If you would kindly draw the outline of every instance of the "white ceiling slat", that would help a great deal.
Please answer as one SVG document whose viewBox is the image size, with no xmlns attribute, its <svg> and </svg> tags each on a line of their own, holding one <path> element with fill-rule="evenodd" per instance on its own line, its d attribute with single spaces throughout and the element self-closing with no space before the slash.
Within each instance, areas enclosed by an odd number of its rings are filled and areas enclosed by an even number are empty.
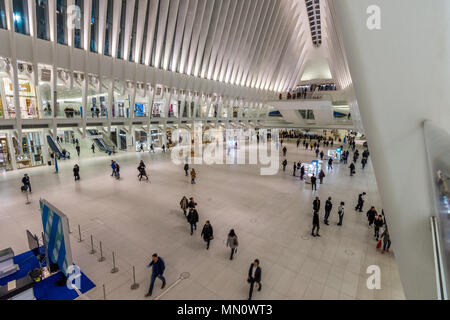
<svg viewBox="0 0 450 320">
<path fill-rule="evenodd" d="M 171 71 L 177 71 L 178 63 L 181 51 L 181 47 L 183 39 L 183 31 L 185 30 L 186 20 L 190 3 L 192 3 L 192 0 L 182 0 L 179 6 L 177 25 L 175 33 L 174 47 L 173 49 L 172 62 Z"/>
<path fill-rule="evenodd" d="M 156 68 L 160 68 L 161 66 L 161 57 L 163 48 L 163 44 L 166 30 L 166 25 L 168 17 L 168 13 L 170 2 L 169 0 L 162 0 L 164 1 L 160 1 L 160 5 L 158 15 L 158 28 L 156 38 L 155 66 Z"/>
<path fill-rule="evenodd" d="M 148 0 L 139 0 L 138 15 L 138 20 L 136 32 L 136 37 L 134 57 L 134 62 L 139 63 L 140 63 L 141 52 L 142 48 L 144 31 L 146 15 L 148 7 Z"/>
<path fill-rule="evenodd" d="M 123 58 L 124 60 L 128 60 L 130 47 L 131 45 L 131 38 L 133 23 L 134 14 L 135 0 L 127 0 L 126 9 L 126 21 L 131 21 L 131 23 L 126 23 L 125 26 L 125 32 L 123 42 L 124 43 L 123 47 L 124 53 Z"/>
<path fill-rule="evenodd" d="M 149 7 L 148 6 L 149 13 L 147 31 L 147 39 L 143 41 L 147 41 L 146 45 L 145 60 L 145 65 L 150 65 L 151 61 L 151 57 L 153 50 L 154 40 L 156 27 L 156 23 L 158 11 L 159 0 L 150 0 Z"/>
<path fill-rule="evenodd" d="M 163 64 L 163 68 L 164 70 L 168 70 L 169 65 L 170 61 L 170 56 L 172 52 L 173 45 L 174 39 L 175 24 L 176 24 L 178 12 L 179 8 L 180 0 L 171 0 L 170 5 L 169 13 L 169 17 L 167 25 L 167 31 L 165 45 L 164 57 Z"/>
<path fill-rule="evenodd" d="M 190 0 L 187 17 L 186 18 L 186 23 L 183 40 L 182 47 L 182 51 L 181 55 L 179 73 L 186 73 L 186 68 L 188 56 L 190 49 L 190 44 L 192 36 L 193 29 L 198 6 L 199 4 L 199 0 Z"/>
<path fill-rule="evenodd" d="M 221 9 L 216 7 L 221 6 L 221 0 L 208 0 L 202 24 L 198 47 L 195 61 L 194 74 L 195 77 L 199 76 L 199 72 L 201 65 L 205 47 L 208 34 L 211 29 L 210 27 L 213 15 L 213 9 L 215 8 L 219 11 Z"/>
<path fill-rule="evenodd" d="M 199 0 L 198 7 L 197 5 L 197 10 L 194 21 L 194 28 L 193 28 L 188 59 L 188 63 L 186 67 L 186 74 L 191 75 L 194 67 L 195 59 L 198 46 L 201 28 L 206 7 L 207 4 L 207 0 Z"/>
</svg>

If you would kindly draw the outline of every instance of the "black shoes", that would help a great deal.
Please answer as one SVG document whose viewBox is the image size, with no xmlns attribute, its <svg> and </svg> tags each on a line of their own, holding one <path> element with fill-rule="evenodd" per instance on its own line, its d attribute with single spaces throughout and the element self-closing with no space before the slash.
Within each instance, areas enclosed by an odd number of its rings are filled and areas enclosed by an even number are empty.
<svg viewBox="0 0 450 320">
<path fill-rule="evenodd" d="M 163 283 L 162 287 L 160 288 L 163 289 L 166 287 L 166 283 Z"/>
<path fill-rule="evenodd" d="M 153 295 L 150 293 L 148 293 L 144 296 L 147 297 L 151 297 Z"/>
</svg>

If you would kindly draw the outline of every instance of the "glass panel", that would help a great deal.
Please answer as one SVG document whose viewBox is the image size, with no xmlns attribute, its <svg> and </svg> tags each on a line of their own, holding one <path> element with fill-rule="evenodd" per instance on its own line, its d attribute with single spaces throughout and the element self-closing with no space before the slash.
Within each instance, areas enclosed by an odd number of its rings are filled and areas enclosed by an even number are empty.
<svg viewBox="0 0 450 320">
<path fill-rule="evenodd" d="M 13 14 L 14 26 L 15 32 L 24 34 L 29 35 L 28 9 L 28 4 L 26 0 L 13 0 Z"/>
<path fill-rule="evenodd" d="M 131 42 L 130 47 L 128 60 L 130 61 L 134 61 L 134 54 L 136 42 L 136 34 L 138 15 L 138 7 L 139 1 L 135 1 L 134 15 L 133 20 L 133 24 L 131 38 Z"/>
<path fill-rule="evenodd" d="M 112 40 L 112 36 L 113 18 L 113 7 L 114 0 L 108 0 L 107 12 L 106 23 L 105 36 L 105 40 L 104 55 L 110 56 L 111 54 L 111 50 L 110 48 Z"/>
<path fill-rule="evenodd" d="M 49 40 L 48 23 L 48 0 L 36 0 L 36 17 L 37 33 L 37 37 L 44 40 Z"/>
<path fill-rule="evenodd" d="M 84 5 L 84 1 L 82 0 L 75 0 L 75 4 L 79 9 L 79 13 L 80 21 L 79 28 L 75 28 L 74 37 L 74 45 L 76 48 L 83 49 L 83 27 L 84 11 L 83 9 Z"/>
<path fill-rule="evenodd" d="M 56 16 L 57 22 L 57 43 L 67 45 L 67 30 L 66 21 L 67 7 L 66 0 L 58 0 L 57 3 L 57 13 L 56 11 L 57 17 Z"/>
<path fill-rule="evenodd" d="M 1 1 L 0 2 L 0 28 L 5 29 L 7 29 L 6 14 L 5 9 L 5 5 L 4 0 L 3 0 Z"/>
<path fill-rule="evenodd" d="M 119 39 L 117 51 L 117 58 L 122 59 L 123 57 L 122 50 L 124 38 L 125 29 L 126 9 L 126 0 L 122 0 L 121 18 L 119 30 Z"/>
<path fill-rule="evenodd" d="M 91 22 L 91 32 L 90 47 L 90 51 L 93 52 L 97 52 L 97 48 L 98 30 L 99 9 L 99 0 L 92 0 Z"/>
</svg>

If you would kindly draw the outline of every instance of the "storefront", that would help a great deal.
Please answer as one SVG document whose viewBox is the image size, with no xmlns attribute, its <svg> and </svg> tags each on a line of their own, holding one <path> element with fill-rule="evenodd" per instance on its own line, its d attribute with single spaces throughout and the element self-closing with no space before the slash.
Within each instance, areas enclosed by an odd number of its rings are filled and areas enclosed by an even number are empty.
<svg viewBox="0 0 450 320">
<path fill-rule="evenodd" d="M 147 144 L 148 140 L 147 134 L 145 131 L 141 130 L 136 130 L 135 132 L 136 150 L 137 151 L 141 151 L 141 145 L 144 151 L 149 149 L 148 142 Z"/>
<path fill-rule="evenodd" d="M 41 137 L 40 133 L 36 132 L 26 132 L 28 133 L 23 133 L 21 142 L 22 154 L 16 157 L 17 169 L 39 166 L 44 165 L 42 149 L 44 141 L 41 141 Z M 14 148 L 16 155 L 19 154 L 19 149 L 17 145 L 17 140 L 13 139 Z"/>
<path fill-rule="evenodd" d="M 19 101 L 20 105 L 21 115 L 23 119 L 29 119 L 40 118 L 37 110 L 37 103 L 35 87 L 31 83 L 28 79 L 19 78 Z M 2 78 L 3 89 L 6 106 L 5 107 L 6 110 L 2 111 L 2 115 L 4 112 L 6 118 L 16 118 L 16 113 L 15 109 L 13 84 L 9 77 L 6 76 Z M 3 110 L 3 106 L 0 108 Z"/>
<path fill-rule="evenodd" d="M 163 116 L 164 114 L 164 110 L 165 100 L 155 100 L 153 105 L 152 112 L 152 118 L 158 118 Z"/>
<path fill-rule="evenodd" d="M 8 171 L 13 169 L 11 161 L 11 157 L 9 151 L 9 147 L 8 143 L 7 134 L 3 133 L 0 133 L 0 172 L 4 171 Z"/>
</svg>

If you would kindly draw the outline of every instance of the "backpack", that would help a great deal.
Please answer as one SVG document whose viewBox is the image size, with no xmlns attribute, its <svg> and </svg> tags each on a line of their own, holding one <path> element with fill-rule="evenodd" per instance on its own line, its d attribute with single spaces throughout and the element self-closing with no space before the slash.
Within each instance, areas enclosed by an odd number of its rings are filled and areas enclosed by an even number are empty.
<svg viewBox="0 0 450 320">
<path fill-rule="evenodd" d="M 233 242 L 233 246 L 237 247 L 239 245 L 237 237 L 234 237 Z"/>
</svg>

